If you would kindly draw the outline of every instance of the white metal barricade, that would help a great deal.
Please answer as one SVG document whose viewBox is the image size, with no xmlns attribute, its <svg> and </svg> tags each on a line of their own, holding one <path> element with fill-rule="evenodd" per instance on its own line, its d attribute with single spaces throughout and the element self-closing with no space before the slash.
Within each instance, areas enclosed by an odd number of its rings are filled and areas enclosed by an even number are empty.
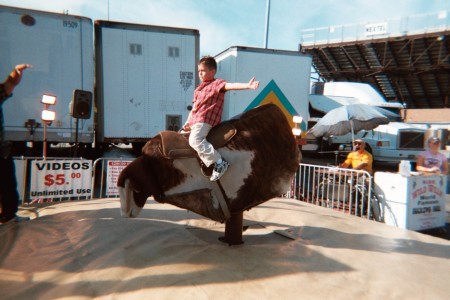
<svg viewBox="0 0 450 300">
<path fill-rule="evenodd" d="M 335 167 L 323 166 L 308 164 L 300 164 L 299 168 L 293 181 L 291 186 L 291 190 L 283 196 L 286 197 L 298 199 L 302 201 L 361 217 L 366 217 L 370 219 L 381 220 L 379 204 L 372 191 L 372 186 L 373 182 L 371 174 L 365 171 L 346 169 Z"/>
<path fill-rule="evenodd" d="M 127 166 L 135 159 L 132 158 L 100 158 L 95 160 L 93 166 L 93 175 L 91 193 L 91 198 L 114 198 L 119 197 L 117 185 L 117 181 L 121 171 Z"/>
</svg>

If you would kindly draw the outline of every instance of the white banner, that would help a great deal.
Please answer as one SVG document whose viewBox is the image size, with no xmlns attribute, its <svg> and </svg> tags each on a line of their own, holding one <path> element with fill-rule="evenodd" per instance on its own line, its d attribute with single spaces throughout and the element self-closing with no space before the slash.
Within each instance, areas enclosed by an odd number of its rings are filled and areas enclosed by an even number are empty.
<svg viewBox="0 0 450 300">
<path fill-rule="evenodd" d="M 74 197 L 89 196 L 91 195 L 92 173 L 92 161 L 81 159 L 75 159 L 71 160 L 35 160 L 31 161 L 31 181 L 30 198 L 51 198 Z"/>
<path fill-rule="evenodd" d="M 129 165 L 132 161 L 128 161 L 120 160 L 116 161 L 110 160 L 107 164 L 106 190 L 106 195 L 109 196 L 116 196 L 118 195 L 118 191 L 117 184 L 118 178 L 122 170 Z"/>
<path fill-rule="evenodd" d="M 365 29 L 365 34 L 366 36 L 383 35 L 388 33 L 388 23 L 386 22 L 382 22 L 384 23 L 378 23 L 366 24 Z"/>
</svg>

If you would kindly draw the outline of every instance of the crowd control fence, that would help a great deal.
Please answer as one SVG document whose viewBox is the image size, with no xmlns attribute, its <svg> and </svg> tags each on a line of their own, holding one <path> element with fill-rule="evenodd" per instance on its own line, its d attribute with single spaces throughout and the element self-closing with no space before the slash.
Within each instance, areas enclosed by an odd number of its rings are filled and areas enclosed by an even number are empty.
<svg viewBox="0 0 450 300">
<path fill-rule="evenodd" d="M 132 162 L 133 158 L 99 158 L 93 162 L 82 158 L 68 158 L 14 157 L 20 202 L 24 204 L 42 202 L 104 198 L 112 198 L 119 197 L 117 185 L 118 178 L 122 170 Z M 381 221 L 383 217 L 380 208 L 380 204 L 372 190 L 373 178 L 368 172 L 341 168 L 306 164 L 300 164 L 290 189 L 283 197 L 296 199 L 309 203 L 336 210 L 353 215 Z"/>
<path fill-rule="evenodd" d="M 117 185 L 117 182 L 119 175 L 123 169 L 131 163 L 134 159 L 126 158 L 100 158 L 95 160 L 93 164 L 93 174 L 91 192 L 91 198 L 112 198 L 119 197 Z"/>
<path fill-rule="evenodd" d="M 292 198 L 309 203 L 332 209 L 356 216 L 380 221 L 382 220 L 380 204 L 373 191 L 373 179 L 370 173 L 364 171 L 308 164 L 300 164 L 294 180 L 292 181 L 291 188 L 283 197 Z"/>
</svg>

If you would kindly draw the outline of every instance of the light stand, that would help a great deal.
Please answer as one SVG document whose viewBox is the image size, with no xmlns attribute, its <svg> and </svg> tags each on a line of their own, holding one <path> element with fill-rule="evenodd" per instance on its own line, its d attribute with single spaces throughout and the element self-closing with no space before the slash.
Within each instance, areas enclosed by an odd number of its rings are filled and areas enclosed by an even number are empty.
<svg viewBox="0 0 450 300">
<path fill-rule="evenodd" d="M 73 157 L 76 157 L 78 153 L 78 139 L 79 129 L 78 131 L 79 123 L 79 118 L 74 118 L 76 119 L 76 123 L 75 138 L 75 143 Z"/>
<path fill-rule="evenodd" d="M 55 105 L 56 103 L 56 96 L 45 94 L 44 94 L 41 101 L 44 105 L 44 110 L 42 111 L 41 118 L 43 122 L 44 126 L 44 133 L 43 150 L 43 154 L 44 160 L 47 156 L 47 126 L 52 124 L 51 123 L 55 120 L 57 114 L 53 111 L 48 110 L 49 105 Z"/>
<path fill-rule="evenodd" d="M 303 118 L 300 116 L 293 116 L 293 122 L 295 123 L 295 127 L 292 130 L 293 135 L 294 135 L 296 143 L 298 146 L 300 145 L 299 141 L 301 137 L 302 131 L 300 127 L 301 122 L 302 124 Z M 300 199 L 300 191 L 298 187 L 298 183 L 300 179 L 300 166 L 299 166 L 296 172 L 295 179 L 296 184 L 295 185 L 294 194 L 297 199 Z"/>
<path fill-rule="evenodd" d="M 302 132 L 302 131 L 299 124 L 301 124 L 303 120 L 304 119 L 300 116 L 295 116 L 293 117 L 293 121 L 295 124 L 295 128 L 292 129 L 292 132 L 296 138 L 296 139 L 300 137 Z"/>
</svg>

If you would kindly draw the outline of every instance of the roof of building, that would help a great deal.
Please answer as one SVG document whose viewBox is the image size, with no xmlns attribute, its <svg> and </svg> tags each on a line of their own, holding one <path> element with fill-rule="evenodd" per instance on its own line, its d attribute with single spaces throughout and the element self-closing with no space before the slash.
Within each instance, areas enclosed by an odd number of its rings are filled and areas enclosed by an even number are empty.
<svg viewBox="0 0 450 300">
<path fill-rule="evenodd" d="M 450 61 L 449 57 L 450 39 L 450 28 L 447 24 L 449 17 L 446 11 L 434 16 L 426 15 L 428 24 L 430 19 L 437 22 L 417 30 L 401 30 L 399 24 L 392 22 L 384 22 L 373 24 L 340 26 L 306 30 L 302 31 L 302 41 L 300 48 L 302 52 L 312 55 L 314 67 L 321 78 L 326 81 L 348 81 L 369 83 L 374 87 L 389 101 L 403 102 L 409 108 L 439 108 L 450 107 L 449 93 L 450 79 Z M 351 31 L 361 34 L 349 38 L 343 33 Z"/>
</svg>

